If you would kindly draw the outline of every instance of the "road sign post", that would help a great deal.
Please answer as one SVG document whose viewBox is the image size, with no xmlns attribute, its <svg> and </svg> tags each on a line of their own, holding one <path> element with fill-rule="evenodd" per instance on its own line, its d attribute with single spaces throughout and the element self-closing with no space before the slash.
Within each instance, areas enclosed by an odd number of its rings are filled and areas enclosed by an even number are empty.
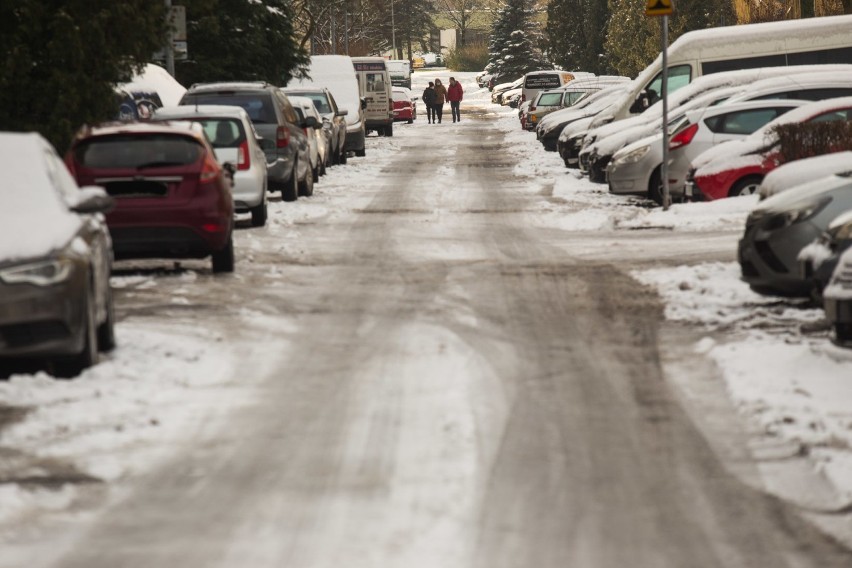
<svg viewBox="0 0 852 568">
<path fill-rule="evenodd" d="M 662 80 L 661 90 L 662 106 L 662 160 L 660 176 L 662 187 L 662 205 L 664 210 L 668 210 L 671 204 L 671 199 L 668 175 L 669 149 L 668 116 L 668 57 L 667 53 L 668 43 L 668 16 L 673 13 L 673 0 L 647 0 L 645 14 L 649 17 L 660 17 L 661 25 Z"/>
</svg>

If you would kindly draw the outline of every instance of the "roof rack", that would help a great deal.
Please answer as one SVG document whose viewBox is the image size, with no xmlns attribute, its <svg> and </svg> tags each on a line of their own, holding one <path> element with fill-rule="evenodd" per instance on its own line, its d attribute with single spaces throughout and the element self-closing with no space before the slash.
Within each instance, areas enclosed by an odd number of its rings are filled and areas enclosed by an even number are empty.
<svg viewBox="0 0 852 568">
<path fill-rule="evenodd" d="M 264 88 L 271 85 L 265 81 L 230 81 L 228 82 L 219 82 L 197 83 L 191 85 L 190 90 L 203 89 L 217 89 L 233 87 L 239 87 L 243 88 L 247 87 Z"/>
</svg>

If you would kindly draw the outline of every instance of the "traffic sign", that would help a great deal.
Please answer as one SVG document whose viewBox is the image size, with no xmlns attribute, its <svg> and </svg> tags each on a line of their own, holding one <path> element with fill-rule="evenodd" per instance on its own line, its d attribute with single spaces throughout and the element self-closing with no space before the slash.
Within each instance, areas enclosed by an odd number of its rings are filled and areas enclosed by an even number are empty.
<svg viewBox="0 0 852 568">
<path fill-rule="evenodd" d="M 645 16 L 665 16 L 673 14 L 673 0 L 647 0 L 645 12 Z"/>
</svg>

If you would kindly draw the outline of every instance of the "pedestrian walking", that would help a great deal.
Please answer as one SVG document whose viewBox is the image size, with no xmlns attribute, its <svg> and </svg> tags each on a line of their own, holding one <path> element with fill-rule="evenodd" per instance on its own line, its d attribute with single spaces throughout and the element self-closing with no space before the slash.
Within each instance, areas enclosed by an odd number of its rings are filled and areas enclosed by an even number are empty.
<svg viewBox="0 0 852 568">
<path fill-rule="evenodd" d="M 440 79 L 436 79 L 434 88 L 435 94 L 435 100 L 434 107 L 435 115 L 433 119 L 436 118 L 438 123 L 442 123 L 443 106 L 445 102 L 447 94 L 447 91 Z"/>
<path fill-rule="evenodd" d="M 432 124 L 435 119 L 435 108 L 434 108 L 436 96 L 434 86 L 434 82 L 429 82 L 428 87 L 423 91 L 422 100 L 426 107 L 428 123 Z"/>
<path fill-rule="evenodd" d="M 452 77 L 449 78 L 449 86 L 447 90 L 447 99 L 450 103 L 452 118 L 454 123 L 460 121 L 460 104 L 463 98 L 463 90 L 461 84 Z"/>
</svg>

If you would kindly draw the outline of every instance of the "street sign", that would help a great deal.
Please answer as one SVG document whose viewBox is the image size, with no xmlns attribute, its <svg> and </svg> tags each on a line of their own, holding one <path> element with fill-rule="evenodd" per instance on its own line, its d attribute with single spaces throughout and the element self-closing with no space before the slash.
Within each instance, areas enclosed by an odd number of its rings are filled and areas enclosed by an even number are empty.
<svg viewBox="0 0 852 568">
<path fill-rule="evenodd" d="M 665 16 L 673 14 L 673 6 L 672 4 L 673 0 L 647 0 L 645 12 L 645 15 L 653 17 L 658 16 Z"/>
</svg>

